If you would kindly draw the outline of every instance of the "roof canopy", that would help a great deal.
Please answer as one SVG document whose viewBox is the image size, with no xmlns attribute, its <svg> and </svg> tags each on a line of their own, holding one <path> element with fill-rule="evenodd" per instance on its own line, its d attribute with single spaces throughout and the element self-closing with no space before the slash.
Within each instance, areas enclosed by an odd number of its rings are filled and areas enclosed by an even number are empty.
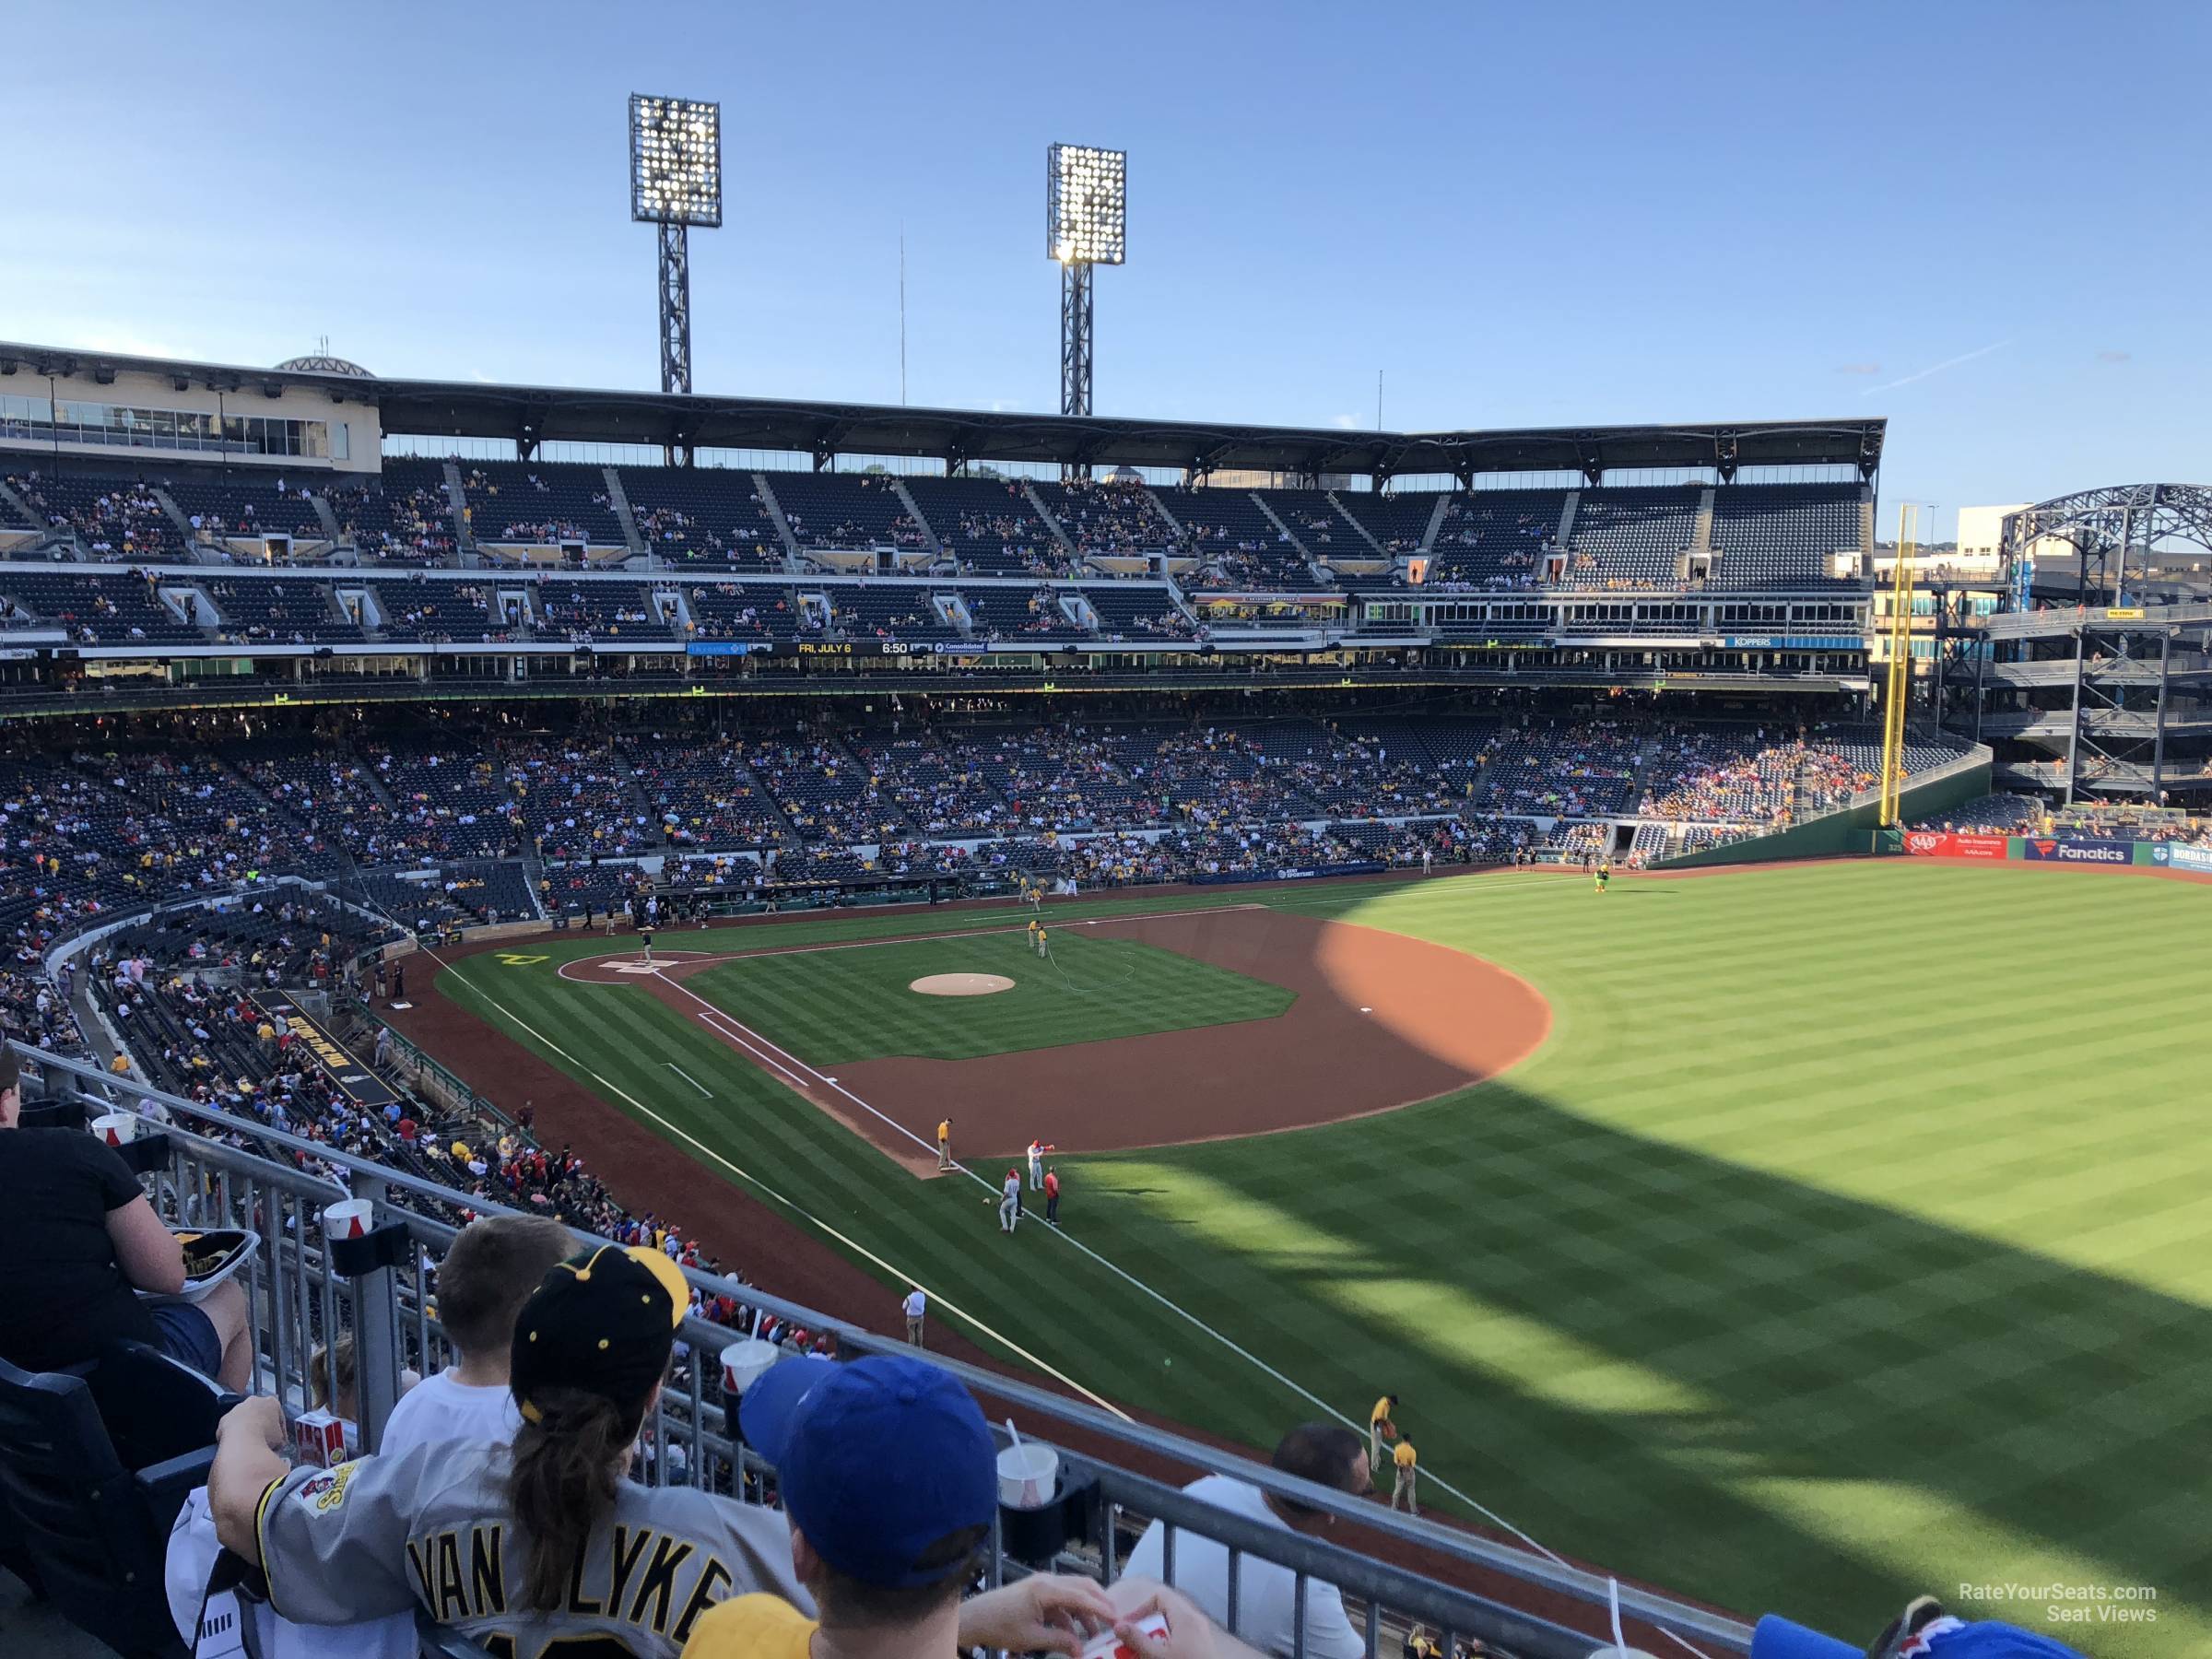
<svg viewBox="0 0 2212 1659">
<path fill-rule="evenodd" d="M 273 395 L 288 390 L 376 405 L 386 433 L 514 441 L 527 453 L 547 441 L 783 451 L 810 455 L 821 465 L 839 454 L 906 455 L 967 463 L 1018 462 L 1321 474 L 1406 475 L 1567 471 L 1591 477 L 1631 468 L 1712 467 L 1727 477 L 1743 466 L 1849 465 L 1870 477 L 1878 465 L 1887 422 L 1877 418 L 1747 421 L 1409 433 L 901 407 L 862 404 L 355 377 L 298 370 L 253 369 L 0 343 L 0 369 L 110 380 L 116 372 L 143 372 L 227 389 L 248 387 Z"/>
</svg>

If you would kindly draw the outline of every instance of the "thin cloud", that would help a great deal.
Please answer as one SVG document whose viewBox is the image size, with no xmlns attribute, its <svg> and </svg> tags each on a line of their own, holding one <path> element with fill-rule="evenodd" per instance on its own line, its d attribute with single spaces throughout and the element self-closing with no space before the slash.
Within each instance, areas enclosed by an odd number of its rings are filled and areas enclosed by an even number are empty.
<svg viewBox="0 0 2212 1659">
<path fill-rule="evenodd" d="M 1890 391 L 1925 379 L 1988 355 L 2009 346 L 2013 341 L 2008 338 L 1958 356 L 1878 386 L 1868 388 L 1862 395 L 1873 395 Z"/>
<path fill-rule="evenodd" d="M 1879 372 L 1881 366 L 1878 362 L 1868 361 L 1840 364 L 1835 371 L 1841 374 L 1871 376 Z"/>
<path fill-rule="evenodd" d="M 2123 363 L 2132 360 L 2132 353 L 2120 350 L 2106 349 L 2098 351 L 2096 358 L 2099 362 L 2111 364 Z"/>
<path fill-rule="evenodd" d="M 1361 429 L 1362 423 L 1357 416 L 1351 414 L 1340 413 L 1332 417 L 1332 425 L 1336 429 L 1349 430 Z"/>
</svg>

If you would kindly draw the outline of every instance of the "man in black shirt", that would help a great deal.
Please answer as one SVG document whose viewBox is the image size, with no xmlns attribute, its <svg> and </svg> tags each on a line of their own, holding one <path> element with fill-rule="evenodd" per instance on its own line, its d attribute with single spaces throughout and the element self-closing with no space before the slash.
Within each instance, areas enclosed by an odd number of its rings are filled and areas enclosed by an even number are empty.
<svg viewBox="0 0 2212 1659">
<path fill-rule="evenodd" d="M 237 1390 L 246 1386 L 252 1361 L 244 1292 L 233 1282 L 224 1284 L 199 1303 L 146 1304 L 134 1289 L 175 1295 L 184 1285 L 182 1248 L 148 1203 L 135 1178 L 115 1151 L 92 1135 L 64 1129 L 21 1129 L 19 1062 L 12 1052 L 0 1052 L 0 1267 L 10 1288 L 0 1300 L 0 1358 L 29 1371 L 50 1371 L 93 1359 L 103 1341 L 124 1337 L 148 1343 Z"/>
</svg>

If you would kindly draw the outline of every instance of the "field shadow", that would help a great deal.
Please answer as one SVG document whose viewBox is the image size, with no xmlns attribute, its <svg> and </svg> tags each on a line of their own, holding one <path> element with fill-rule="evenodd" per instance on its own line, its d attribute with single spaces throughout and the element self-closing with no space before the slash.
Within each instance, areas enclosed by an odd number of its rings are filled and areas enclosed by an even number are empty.
<svg viewBox="0 0 2212 1659">
<path fill-rule="evenodd" d="M 1507 1078 L 1483 1089 L 1478 1111 L 1362 1124 L 1359 1146 L 1314 1142 L 1330 1179 L 1317 1190 L 1310 1165 L 1192 1152 L 1168 1156 L 1239 1210 L 1242 1237 L 1271 1236 L 1248 1206 L 1277 1209 L 1287 1247 L 1261 1265 L 1304 1293 L 1362 1376 L 1406 1395 L 1400 1418 L 1417 1438 L 1450 1399 L 1453 1438 L 1496 1453 L 1462 1483 L 1552 1544 L 1687 1591 L 1787 1609 L 1844 1633 L 1877 1625 L 1904 1592 L 2032 1578 L 2038 1550 L 2061 1553 L 2104 1583 L 2156 1585 L 2165 1608 L 2159 1631 L 2103 1636 L 2100 1653 L 2174 1651 L 2181 1618 L 2204 1618 L 2212 1593 L 2199 1510 L 2164 1499 L 2212 1487 L 2206 1382 L 2212 1380 L 2212 1312 L 2126 1280 L 1572 1114 Z M 1433 1203 L 1453 1207 L 1451 1247 L 1372 1210 Z M 1559 1355 L 1555 1370 L 1512 1359 L 1508 1348 Z M 1364 1287 L 1387 1285 L 1396 1315 L 1386 1319 Z"/>
<path fill-rule="evenodd" d="M 1550 1026 L 1547 1005 L 1528 982 L 1475 956 L 1407 935 L 1253 905 L 1104 920 L 1082 936 L 1132 941 L 1292 992 L 1290 1006 L 1276 1018 L 1223 1021 L 1127 1036 L 1093 1037 L 1077 1008 L 1061 1025 L 1036 1032 L 1054 1041 L 960 1059 L 876 1058 L 839 1064 L 839 1081 L 906 1130 L 957 1114 L 975 1147 L 1006 1153 L 1041 1135 L 1068 1151 L 1125 1150 L 1249 1136 L 1392 1111 L 1494 1077 L 1535 1051 Z"/>
</svg>

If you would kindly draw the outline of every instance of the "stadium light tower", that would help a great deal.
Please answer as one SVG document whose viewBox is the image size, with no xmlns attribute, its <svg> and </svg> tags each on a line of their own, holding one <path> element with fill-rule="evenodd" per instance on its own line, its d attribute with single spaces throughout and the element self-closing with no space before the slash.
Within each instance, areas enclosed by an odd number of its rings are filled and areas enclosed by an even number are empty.
<svg viewBox="0 0 2212 1659">
<path fill-rule="evenodd" d="M 631 212 L 633 220 L 659 226 L 659 328 L 663 393 L 691 392 L 688 227 L 719 228 L 723 221 L 722 171 L 718 103 L 633 93 L 629 100 Z M 689 462 L 688 445 L 680 446 L 682 462 Z M 677 446 L 671 446 L 670 461 L 678 459 Z"/>
<path fill-rule="evenodd" d="M 1062 273 L 1061 408 L 1065 416 L 1088 416 L 1092 411 L 1093 317 L 1092 277 L 1095 265 L 1125 263 L 1125 151 L 1055 143 L 1048 147 L 1048 255 L 1060 265 Z"/>
</svg>

